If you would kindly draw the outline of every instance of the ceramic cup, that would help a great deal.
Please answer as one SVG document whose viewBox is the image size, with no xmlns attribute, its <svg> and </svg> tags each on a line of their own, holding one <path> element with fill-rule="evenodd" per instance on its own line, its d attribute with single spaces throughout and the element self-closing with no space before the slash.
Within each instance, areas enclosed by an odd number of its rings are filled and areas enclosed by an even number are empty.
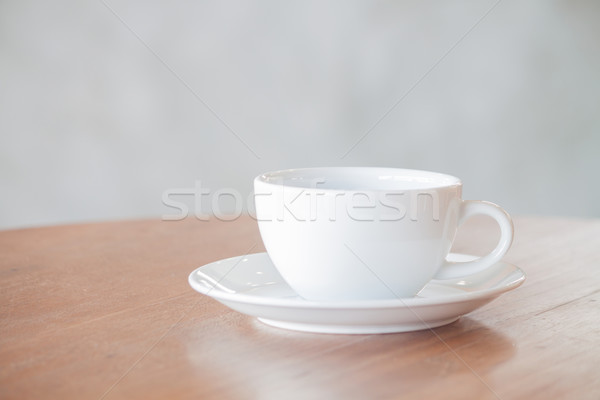
<svg viewBox="0 0 600 400">
<path fill-rule="evenodd" d="M 254 179 L 256 214 L 261 236 L 270 258 L 286 282 L 301 296 L 308 300 L 323 301 L 342 301 L 413 297 L 432 279 L 445 279 L 461 277 L 486 269 L 500 260 L 510 247 L 513 237 L 513 226 L 509 215 L 497 205 L 482 201 L 466 201 L 461 199 L 462 182 L 458 178 L 445 174 L 415 170 L 384 168 L 344 167 L 292 169 L 266 173 Z M 483 257 L 469 262 L 452 263 L 446 260 L 459 226 L 468 218 L 479 214 L 490 216 L 498 223 L 502 234 L 494 251 Z"/>
</svg>

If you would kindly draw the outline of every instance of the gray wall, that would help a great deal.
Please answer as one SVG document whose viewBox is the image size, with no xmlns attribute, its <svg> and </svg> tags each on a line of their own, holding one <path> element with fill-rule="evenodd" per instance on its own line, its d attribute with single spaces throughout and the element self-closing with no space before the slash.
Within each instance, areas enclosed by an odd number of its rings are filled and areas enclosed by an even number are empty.
<svg viewBox="0 0 600 400">
<path fill-rule="evenodd" d="M 472 1 L 468 2 L 320 1 L 279 2 L 275 1 L 148 2 L 142 1 L 0 1 L 0 228 L 123 218 L 156 217 L 173 212 L 160 201 L 166 189 L 192 187 L 198 180 L 213 191 L 226 186 L 250 193 L 252 177 L 263 171 L 293 167 L 327 165 L 366 165 L 403 167 L 442 171 L 462 177 L 465 184 L 464 197 L 496 201 L 512 213 L 600 217 L 600 23 L 600 3 L 592 1 Z"/>
</svg>

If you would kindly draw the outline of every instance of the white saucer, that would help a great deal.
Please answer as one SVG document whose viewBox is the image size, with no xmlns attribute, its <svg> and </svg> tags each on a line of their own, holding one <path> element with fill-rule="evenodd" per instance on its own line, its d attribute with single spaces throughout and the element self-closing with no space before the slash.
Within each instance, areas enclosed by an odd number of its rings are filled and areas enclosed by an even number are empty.
<svg viewBox="0 0 600 400">
<path fill-rule="evenodd" d="M 503 293 L 520 286 L 525 281 L 525 274 L 516 266 L 501 261 L 485 271 L 459 279 L 439 281 L 433 280 L 414 298 L 337 302 L 319 302 L 306 300 L 298 296 L 281 277 L 265 252 L 213 262 L 197 269 L 189 275 L 189 283 L 197 291 L 213 298 L 234 310 L 257 318 L 265 324 L 287 329 L 310 332 L 350 334 L 361 334 L 403 332 L 433 328 L 454 322 L 460 317 L 486 304 Z M 475 256 L 453 253 L 447 258 L 451 261 L 471 261 Z"/>
</svg>

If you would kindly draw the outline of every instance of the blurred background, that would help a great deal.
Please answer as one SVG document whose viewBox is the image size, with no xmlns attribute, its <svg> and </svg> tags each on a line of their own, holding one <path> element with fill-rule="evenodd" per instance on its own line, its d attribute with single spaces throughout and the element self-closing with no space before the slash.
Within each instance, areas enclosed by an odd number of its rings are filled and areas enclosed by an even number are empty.
<svg viewBox="0 0 600 400">
<path fill-rule="evenodd" d="M 129 0 L 55 1 L 1 0 L 0 4 L 0 229 L 112 219 L 155 217 L 174 213 L 161 201 L 166 189 L 193 188 L 199 182 L 213 193 L 220 188 L 234 188 L 244 195 L 251 193 L 253 177 L 264 171 L 294 167 L 342 165 L 402 167 L 441 171 L 463 178 L 464 198 L 493 200 L 513 214 L 537 214 L 600 218 L 600 1 L 467 1 L 463 2 L 331 1 L 149 1 Z M 179 196 L 193 208 L 192 196 Z"/>
</svg>

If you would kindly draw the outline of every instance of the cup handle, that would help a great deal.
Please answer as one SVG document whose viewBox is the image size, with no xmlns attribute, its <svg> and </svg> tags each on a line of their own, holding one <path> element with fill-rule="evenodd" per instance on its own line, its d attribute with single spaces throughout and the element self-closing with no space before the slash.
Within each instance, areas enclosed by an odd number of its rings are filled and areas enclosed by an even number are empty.
<svg viewBox="0 0 600 400">
<path fill-rule="evenodd" d="M 485 201 L 479 201 L 467 200 L 462 202 L 459 213 L 458 228 L 469 218 L 475 215 L 487 215 L 491 217 L 498 223 L 501 233 L 500 239 L 495 249 L 487 255 L 472 261 L 466 262 L 452 262 L 444 260 L 443 265 L 433 279 L 448 279 L 457 278 L 475 273 L 483 270 L 491 266 L 497 262 L 506 254 L 512 243 L 514 232 L 513 223 L 508 213 L 496 204 Z"/>
</svg>

